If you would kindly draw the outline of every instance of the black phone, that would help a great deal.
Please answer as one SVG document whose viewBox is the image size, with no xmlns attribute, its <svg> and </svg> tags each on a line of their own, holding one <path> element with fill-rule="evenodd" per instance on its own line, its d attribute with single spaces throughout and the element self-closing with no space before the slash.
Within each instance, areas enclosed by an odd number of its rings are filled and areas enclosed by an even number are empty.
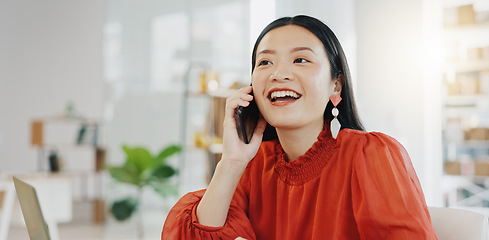
<svg viewBox="0 0 489 240">
<path fill-rule="evenodd" d="M 255 101 L 253 99 L 247 107 L 238 107 L 236 114 L 237 115 L 236 120 L 238 135 L 242 141 L 244 141 L 247 145 L 250 142 L 259 119 L 259 110 Z"/>
</svg>

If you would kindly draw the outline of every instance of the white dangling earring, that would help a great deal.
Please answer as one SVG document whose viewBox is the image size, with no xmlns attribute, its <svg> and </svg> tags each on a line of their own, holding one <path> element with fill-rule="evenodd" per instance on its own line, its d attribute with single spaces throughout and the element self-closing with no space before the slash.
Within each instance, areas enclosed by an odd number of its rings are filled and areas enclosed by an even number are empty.
<svg viewBox="0 0 489 240">
<path fill-rule="evenodd" d="M 331 95 L 330 99 L 334 107 L 332 110 L 332 115 L 335 117 L 331 120 L 330 125 L 330 130 L 333 138 L 336 139 L 339 132 L 341 128 L 341 125 L 337 118 L 338 114 L 339 116 L 339 111 L 337 108 L 337 106 L 342 99 L 339 94 L 335 95 Z"/>
</svg>

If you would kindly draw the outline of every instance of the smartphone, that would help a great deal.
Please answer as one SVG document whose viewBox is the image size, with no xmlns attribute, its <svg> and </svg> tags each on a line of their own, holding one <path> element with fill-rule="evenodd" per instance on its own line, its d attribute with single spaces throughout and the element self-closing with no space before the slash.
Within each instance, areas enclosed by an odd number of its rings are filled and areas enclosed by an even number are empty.
<svg viewBox="0 0 489 240">
<path fill-rule="evenodd" d="M 253 99 L 247 107 L 238 107 L 236 114 L 237 116 L 235 117 L 237 126 L 238 135 L 242 141 L 244 141 L 247 145 L 250 142 L 259 119 L 259 110 L 255 101 Z"/>
</svg>

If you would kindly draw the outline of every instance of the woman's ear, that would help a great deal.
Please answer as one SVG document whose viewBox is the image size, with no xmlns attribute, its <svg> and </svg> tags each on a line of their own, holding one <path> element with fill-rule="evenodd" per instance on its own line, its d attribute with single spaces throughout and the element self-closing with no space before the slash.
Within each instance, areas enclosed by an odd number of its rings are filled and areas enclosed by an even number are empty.
<svg viewBox="0 0 489 240">
<path fill-rule="evenodd" d="M 335 79 L 334 80 L 334 90 L 332 90 L 336 93 L 341 94 L 343 84 L 344 80 L 344 76 L 343 74 L 339 74 L 337 78 Z"/>
</svg>

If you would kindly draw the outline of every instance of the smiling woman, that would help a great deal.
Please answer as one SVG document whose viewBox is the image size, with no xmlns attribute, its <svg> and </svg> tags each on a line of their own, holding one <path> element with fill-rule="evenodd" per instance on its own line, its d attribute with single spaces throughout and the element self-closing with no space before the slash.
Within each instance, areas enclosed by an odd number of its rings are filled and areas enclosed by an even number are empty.
<svg viewBox="0 0 489 240">
<path fill-rule="evenodd" d="M 323 127 L 323 116 L 325 107 L 331 95 L 339 94 L 341 90 L 341 84 L 337 78 L 332 80 L 329 61 L 321 41 L 311 32 L 305 28 L 295 25 L 286 25 L 272 30 L 264 35 L 256 49 L 256 58 L 252 78 L 254 96 L 261 113 L 268 123 L 278 129 L 294 129 L 295 134 L 300 129 L 302 135 L 314 135 L 311 139 L 313 142 Z M 277 101 L 272 101 L 271 96 L 288 92 L 295 93 L 299 98 L 281 98 Z M 283 130 L 277 132 L 279 136 L 287 133 Z M 293 160 L 304 153 L 299 155 L 290 160 Z"/>
<path fill-rule="evenodd" d="M 267 26 L 256 41 L 252 57 L 252 86 L 241 89 L 227 100 L 224 123 L 223 154 L 208 189 L 187 194 L 171 209 L 163 228 L 162 239 L 235 239 L 240 237 L 247 239 L 320 239 L 327 237 L 333 239 L 436 239 L 419 181 L 406 151 L 395 139 L 381 133 L 365 132 L 357 115 L 351 87 L 349 69 L 341 46 L 334 34 L 325 24 L 314 18 L 305 15 L 278 19 Z M 246 144 L 239 139 L 234 114 L 237 108 L 249 106 L 251 102 L 256 102 L 261 115 L 250 142 Z M 265 131 L 276 133 L 276 138 L 269 141 L 261 141 Z M 341 123 L 341 130 L 330 127 L 333 122 Z"/>
</svg>

